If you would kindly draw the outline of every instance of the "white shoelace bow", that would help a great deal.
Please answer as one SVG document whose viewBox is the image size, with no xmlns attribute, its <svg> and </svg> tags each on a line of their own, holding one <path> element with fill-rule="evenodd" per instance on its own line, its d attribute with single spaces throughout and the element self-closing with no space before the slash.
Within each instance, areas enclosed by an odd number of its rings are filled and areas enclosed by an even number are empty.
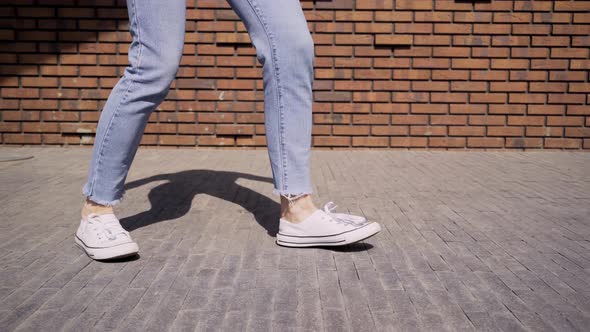
<svg viewBox="0 0 590 332">
<path fill-rule="evenodd" d="M 129 232 L 122 228 L 122 227 L 116 218 L 112 217 L 101 218 L 101 215 L 93 214 L 88 217 L 89 224 L 93 226 L 92 230 L 106 235 L 109 240 L 115 240 L 118 234 L 123 234 L 129 237 Z"/>
<path fill-rule="evenodd" d="M 367 222 L 367 220 L 365 217 L 348 214 L 342 213 L 337 213 L 333 212 L 337 206 L 334 202 L 330 201 L 324 205 L 323 210 L 325 212 L 329 215 L 334 219 L 338 221 L 356 226 L 359 226 Z"/>
</svg>

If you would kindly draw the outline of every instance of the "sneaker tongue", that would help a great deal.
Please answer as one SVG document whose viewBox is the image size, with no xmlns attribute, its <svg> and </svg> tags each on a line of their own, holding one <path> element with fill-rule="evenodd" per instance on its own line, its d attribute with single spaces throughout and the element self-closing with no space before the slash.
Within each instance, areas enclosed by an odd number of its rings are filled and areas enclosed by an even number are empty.
<svg viewBox="0 0 590 332">
<path fill-rule="evenodd" d="M 113 214 L 106 214 L 101 216 L 101 222 L 107 232 L 116 237 L 116 236 L 120 234 L 127 235 L 127 233 L 124 228 L 120 225 L 119 219 Z"/>
<path fill-rule="evenodd" d="M 324 210 L 322 209 L 318 209 L 312 214 L 315 218 L 319 218 L 323 216 L 326 216 L 331 217 L 331 215 Z"/>
<path fill-rule="evenodd" d="M 322 217 L 324 215 L 326 215 L 325 211 L 322 209 L 317 209 L 304 220 L 300 222 L 302 223 L 305 222 L 313 222 L 318 219 Z"/>
</svg>

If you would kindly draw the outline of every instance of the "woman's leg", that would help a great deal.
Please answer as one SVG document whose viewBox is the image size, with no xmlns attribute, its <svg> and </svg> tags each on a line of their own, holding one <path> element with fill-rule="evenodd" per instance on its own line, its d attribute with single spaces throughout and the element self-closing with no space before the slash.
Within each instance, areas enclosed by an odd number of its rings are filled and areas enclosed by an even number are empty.
<svg viewBox="0 0 590 332">
<path fill-rule="evenodd" d="M 229 0 L 230 4 L 243 21 L 257 52 L 257 57 L 263 65 L 263 73 L 265 104 L 265 125 L 268 150 L 274 182 L 273 193 L 290 198 L 312 193 L 310 174 L 311 133 L 312 127 L 312 94 L 314 45 L 299 0 Z"/>
<path fill-rule="evenodd" d="M 166 96 L 177 71 L 181 59 L 184 41 L 186 4 L 186 0 L 128 0 L 129 28 L 133 39 L 128 53 L 129 64 L 126 68 L 123 76 L 112 90 L 99 119 L 88 178 L 83 190 L 88 199 L 101 205 L 111 206 L 119 202 L 124 193 L 124 183 L 150 115 Z"/>
<path fill-rule="evenodd" d="M 88 177 L 83 189 L 86 201 L 82 210 L 82 218 L 75 235 L 75 243 L 94 259 L 109 259 L 134 255 L 139 251 L 139 247 L 131 238 L 129 232 L 122 228 L 118 219 L 112 211 L 112 206 L 120 201 L 124 192 L 124 183 L 150 115 L 165 97 L 176 74 L 181 59 L 184 41 L 186 4 L 184 0 L 128 0 L 129 27 L 132 37 L 128 58 L 130 63 L 126 68 L 123 76 L 112 90 L 102 112 L 98 125 Z"/>
<path fill-rule="evenodd" d="M 367 222 L 366 218 L 345 214 L 337 214 L 333 212 L 330 203 L 326 204 L 323 209 L 317 209 L 312 202 L 310 195 L 312 191 L 310 172 L 312 113 L 312 93 L 314 46 L 299 0 L 228 0 L 243 21 L 255 46 L 258 59 L 263 65 L 263 72 L 265 103 L 265 123 L 267 143 L 274 181 L 273 193 L 281 196 L 281 215 L 276 243 L 283 246 L 294 247 L 301 247 L 323 245 L 332 246 L 343 245 L 360 241 L 375 234 L 380 231 L 380 225 L 374 222 Z"/>
</svg>

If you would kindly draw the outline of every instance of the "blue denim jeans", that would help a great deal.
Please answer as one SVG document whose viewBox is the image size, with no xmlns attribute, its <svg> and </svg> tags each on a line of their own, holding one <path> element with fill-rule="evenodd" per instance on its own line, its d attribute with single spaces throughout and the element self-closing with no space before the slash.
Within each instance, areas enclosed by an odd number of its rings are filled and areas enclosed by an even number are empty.
<svg viewBox="0 0 590 332">
<path fill-rule="evenodd" d="M 87 180 L 82 193 L 97 204 L 110 205 L 118 203 L 124 195 L 124 183 L 150 115 L 166 96 L 178 69 L 183 50 L 186 12 L 186 0 L 127 0 L 129 23 L 132 40 L 128 54 L 129 62 L 123 75 L 112 90 L 100 116 Z M 314 46 L 299 0 L 228 0 L 231 6 L 245 24 L 259 60 L 263 67 L 264 105 L 264 114 L 268 153 L 274 182 L 273 194 L 290 198 L 312 192 L 310 169 L 312 114 L 312 93 Z"/>
</svg>

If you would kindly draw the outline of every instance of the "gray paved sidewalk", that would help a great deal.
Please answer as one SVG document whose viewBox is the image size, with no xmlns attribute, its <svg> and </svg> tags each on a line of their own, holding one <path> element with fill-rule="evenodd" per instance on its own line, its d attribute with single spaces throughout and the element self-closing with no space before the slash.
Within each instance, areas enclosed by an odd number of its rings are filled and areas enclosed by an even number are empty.
<svg viewBox="0 0 590 332">
<path fill-rule="evenodd" d="M 337 250 L 280 248 L 274 242 L 279 212 L 278 198 L 272 194 L 272 179 L 266 150 L 140 150 L 130 173 L 127 194 L 118 211 L 122 221 L 140 245 L 140 259 L 110 263 L 94 262 L 74 245 L 73 235 L 79 222 L 80 191 L 86 175 L 90 150 L 75 148 L 1 148 L 0 153 L 33 154 L 35 159 L 0 163 L 0 330 L 79 331 L 177 331 L 184 330 L 235 331 L 365 331 L 412 330 L 435 331 L 479 330 L 582 331 L 590 326 L 590 153 L 551 152 L 447 152 L 366 150 L 362 151 L 313 151 L 312 162 L 316 206 L 334 200 L 340 210 L 362 215 L 382 223 L 383 231 L 362 243 Z"/>
</svg>

